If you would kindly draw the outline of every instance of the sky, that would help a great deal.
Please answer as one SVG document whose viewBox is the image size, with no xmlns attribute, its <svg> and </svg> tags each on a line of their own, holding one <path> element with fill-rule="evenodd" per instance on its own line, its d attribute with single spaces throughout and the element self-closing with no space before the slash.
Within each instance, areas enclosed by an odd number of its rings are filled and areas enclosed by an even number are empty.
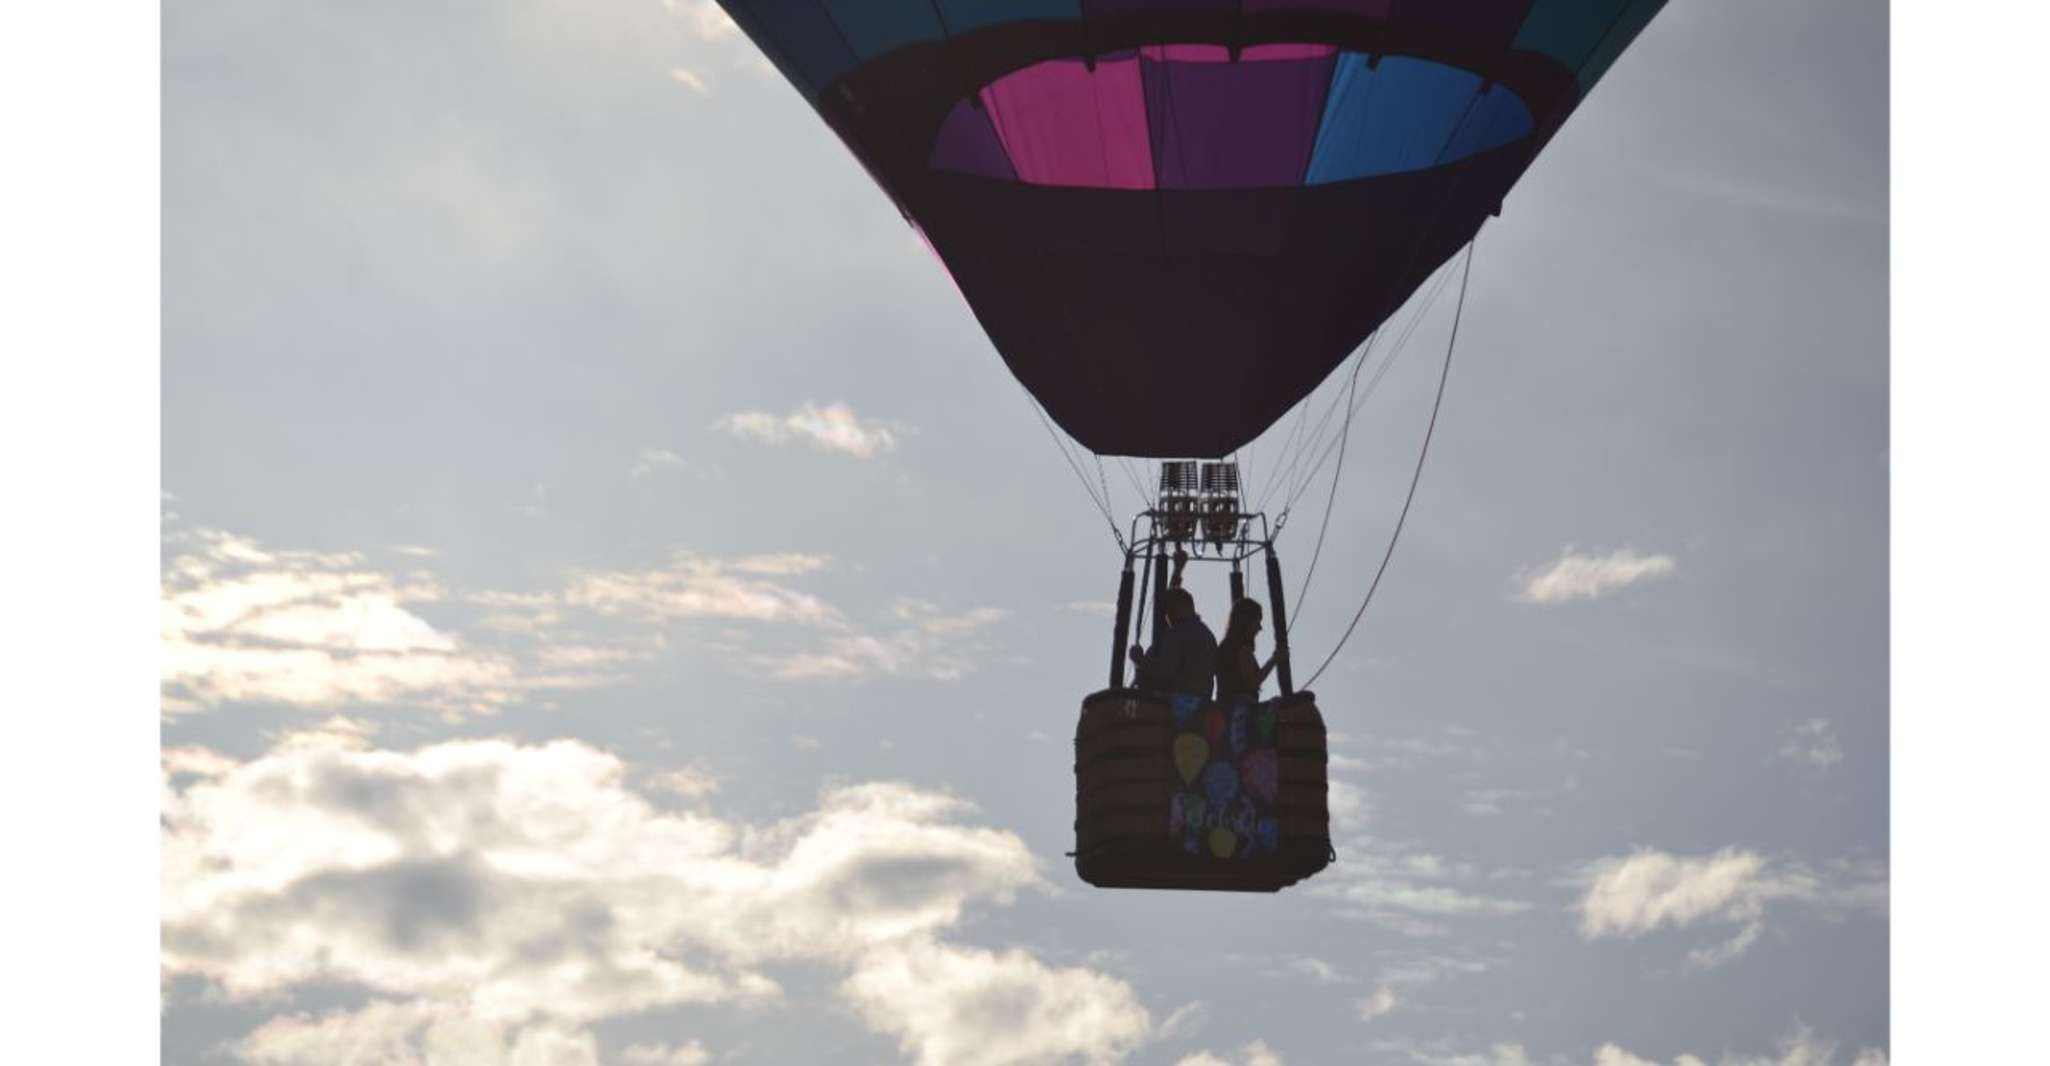
<svg viewBox="0 0 2050 1066">
<path fill-rule="evenodd" d="M 1088 499 L 936 262 L 799 96 L 702 1 L 305 6 L 197 0 L 163 12 L 162 1043 L 166 1063 L 972 1063 L 1876 1066 L 1888 1051 L 1887 28 L 1882 4 L 1674 0 L 1606 77 L 1480 235 L 1443 411 L 1395 558 L 1359 628 L 1315 689 L 1332 731 L 1336 865 L 1275 897 L 1101 892 L 1073 876 L 1071 737 L 1079 699 L 1101 685 L 1119 554 Z M 1456 283 L 1397 317 L 1417 327 L 1359 411 L 1317 576 L 1294 621 L 1298 661 L 1321 662 L 1360 603 L 1400 507 L 1443 357 Z M 1312 553 L 1327 481 L 1306 490 L 1279 547 L 1295 581 Z M 1288 421 L 1241 457 L 1256 495 L 1277 482 Z M 1127 514 L 1135 499 L 1115 462 L 1105 480 Z M 1204 614 L 1221 623 L 1223 590 L 1197 588 Z"/>
</svg>

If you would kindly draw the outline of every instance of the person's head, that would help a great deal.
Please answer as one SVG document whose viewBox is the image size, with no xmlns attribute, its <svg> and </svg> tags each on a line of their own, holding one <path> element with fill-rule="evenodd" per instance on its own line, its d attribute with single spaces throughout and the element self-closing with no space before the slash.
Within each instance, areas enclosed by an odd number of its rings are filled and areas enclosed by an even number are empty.
<svg viewBox="0 0 2050 1066">
<path fill-rule="evenodd" d="M 1164 615 L 1171 624 L 1178 624 L 1197 615 L 1193 596 L 1183 587 L 1169 587 L 1162 596 L 1161 601 Z"/>
<path fill-rule="evenodd" d="M 1239 599 L 1232 607 L 1224 637 L 1221 643 L 1251 642 L 1262 627 L 1263 611 L 1259 603 L 1251 599 Z"/>
</svg>

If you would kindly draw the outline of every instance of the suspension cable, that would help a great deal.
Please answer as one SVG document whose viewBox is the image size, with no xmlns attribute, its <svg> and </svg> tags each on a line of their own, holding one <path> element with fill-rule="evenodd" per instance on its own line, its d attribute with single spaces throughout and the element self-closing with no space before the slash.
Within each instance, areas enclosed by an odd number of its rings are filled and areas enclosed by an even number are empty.
<svg viewBox="0 0 2050 1066">
<path fill-rule="evenodd" d="M 1395 362 L 1408 350 L 1407 346 L 1449 281 L 1453 272 L 1445 271 L 1440 273 L 1437 280 L 1409 320 L 1358 398 L 1353 403 L 1354 411 L 1370 399 Z M 1338 448 L 1339 442 L 1333 441 L 1324 445 L 1320 455 L 1300 484 L 1285 501 L 1282 508 L 1283 513 L 1290 511 L 1314 482 L 1315 476 Z"/>
<path fill-rule="evenodd" d="M 1097 496 L 1094 489 L 1037 401 L 1021 384 L 1020 388 L 1028 403 L 1083 489 L 1104 519 L 1121 551 L 1126 551 L 1125 542 L 1108 503 Z"/>
<path fill-rule="evenodd" d="M 1350 427 L 1356 408 L 1353 403 L 1353 395 L 1357 387 L 1359 374 L 1365 362 L 1364 357 L 1355 364 L 1348 386 L 1346 401 L 1346 413 L 1341 432 L 1339 462 L 1334 474 L 1310 563 L 1304 575 L 1290 612 L 1288 629 L 1291 633 L 1294 623 L 1300 619 L 1311 580 L 1321 556 L 1341 479 Z"/>
<path fill-rule="evenodd" d="M 1386 549 L 1362 602 L 1342 636 L 1330 653 L 1300 688 L 1309 689 L 1334 660 L 1355 631 L 1388 567 L 1416 493 L 1442 405 L 1470 278 L 1476 236 L 1469 242 L 1467 259 L 1463 269 L 1460 293 L 1430 417 L 1408 489 Z"/>
</svg>

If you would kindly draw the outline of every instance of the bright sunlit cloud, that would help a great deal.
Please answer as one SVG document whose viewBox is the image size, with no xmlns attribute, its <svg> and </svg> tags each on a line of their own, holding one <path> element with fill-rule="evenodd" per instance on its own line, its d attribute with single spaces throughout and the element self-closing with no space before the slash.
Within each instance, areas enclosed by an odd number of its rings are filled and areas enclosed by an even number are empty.
<svg viewBox="0 0 2050 1066">
<path fill-rule="evenodd" d="M 416 703 L 450 713 L 486 713 L 528 692 L 609 684 L 619 656 L 558 646 L 551 657 L 521 658 L 505 651 L 483 648 L 423 619 L 417 609 L 449 600 L 447 590 L 425 572 L 396 573 L 378 568 L 360 553 L 276 549 L 225 532 L 202 529 L 175 534 L 182 551 L 163 568 L 160 608 L 161 668 L 164 708 L 172 714 L 235 703 L 271 703 L 318 710 L 365 704 Z"/>
<path fill-rule="evenodd" d="M 888 781 L 828 789 L 808 812 L 751 826 L 701 811 L 662 810 L 630 788 L 627 764 L 580 741 L 452 740 L 408 751 L 375 749 L 357 730 L 319 728 L 290 735 L 265 754 L 243 761 L 192 748 L 166 754 L 162 841 L 162 964 L 166 977 L 196 978 L 229 1002 L 274 1004 L 310 987 L 348 986 L 370 997 L 365 1007 L 314 1017 L 283 1010 L 241 1039 L 239 1054 L 261 1063 L 338 1062 L 343 1047 L 378 1049 L 368 1062 L 435 1060 L 434 1048 L 503 1049 L 504 1061 L 524 1061 L 520 1047 L 555 1049 L 543 1061 L 594 1062 L 589 1025 L 607 1018 L 692 1004 L 758 1005 L 787 995 L 763 965 L 795 961 L 843 970 L 840 998 L 921 1062 L 999 1064 L 1072 1056 L 1108 1063 L 1150 1035 L 1150 1016 L 1124 981 L 1084 967 L 1052 967 L 1019 948 L 996 952 L 944 941 L 969 908 L 1048 888 L 1025 844 L 1014 834 L 964 822 L 974 809 L 952 797 Z M 701 1062 L 701 1046 L 645 1049 L 645 1062 Z"/>
<path fill-rule="evenodd" d="M 1675 558 L 1662 554 L 1642 554 L 1629 549 L 1622 549 L 1603 555 L 1579 553 L 1569 548 L 1557 559 L 1534 572 L 1518 577 L 1517 599 L 1524 603 L 1547 605 L 1597 598 L 1640 582 L 1670 575 L 1678 568 Z"/>
<path fill-rule="evenodd" d="M 847 404 L 837 403 L 822 407 L 807 402 L 789 414 L 779 415 L 763 411 L 743 411 L 724 416 L 715 423 L 715 427 L 741 439 L 776 445 L 803 444 L 816 450 L 847 455 L 863 460 L 872 459 L 897 447 L 897 434 L 889 425 L 858 417 Z"/>
<path fill-rule="evenodd" d="M 1671 1060 L 1671 1066 L 1771 1066 L 1835 1066 L 1846 1061 L 1849 1066 L 1887 1066 L 1888 1058 L 1884 1051 L 1877 1049 L 1863 1049 L 1847 1060 L 1837 1058 L 1837 1042 L 1821 1039 L 1805 1027 L 1782 1039 L 1776 1053 L 1760 1055 L 1739 1055 L 1726 1052 L 1713 1061 L 1690 1054 L 1682 1054 Z M 1596 1050 L 1592 1066 L 1667 1066 L 1662 1060 L 1636 1056 L 1613 1043 L 1605 1043 Z"/>
<path fill-rule="evenodd" d="M 1586 888 L 1576 905 L 1583 939 L 1636 938 L 1666 927 L 1679 929 L 1705 924 L 1738 927 L 1730 940 L 1690 951 L 1689 963 L 1704 968 L 1720 965 L 1746 952 L 1761 936 L 1768 907 L 1779 904 L 1800 904 L 1838 910 L 1860 909 L 1883 912 L 1886 903 L 1883 875 L 1859 868 L 1826 875 L 1795 863 L 1772 860 L 1755 851 L 1727 848 L 1706 856 L 1684 856 L 1646 849 L 1621 857 L 1605 858 L 1585 866 L 1581 879 Z"/>
</svg>

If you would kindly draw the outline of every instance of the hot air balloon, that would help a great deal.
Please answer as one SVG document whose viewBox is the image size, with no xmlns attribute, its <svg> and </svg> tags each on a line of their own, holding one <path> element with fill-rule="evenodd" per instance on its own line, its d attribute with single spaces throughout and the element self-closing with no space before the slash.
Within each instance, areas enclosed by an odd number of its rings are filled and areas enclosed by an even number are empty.
<svg viewBox="0 0 2050 1066">
<path fill-rule="evenodd" d="M 1265 518 L 1245 506 L 1233 464 L 1217 462 L 1254 439 L 1311 392 L 1474 235 L 1600 77 L 1661 8 L 1665 0 L 718 0 L 726 11 L 828 123 L 944 263 L 1002 359 L 1054 423 L 1092 453 L 1164 460 L 1160 490 L 1126 542 L 1109 689 L 1086 700 L 1078 733 L 1078 871 L 1095 885 L 1275 889 L 1315 872 L 1329 860 L 1322 723 L 1310 694 L 1292 689 L 1280 574 Z M 1136 562 L 1158 613 L 1169 550 L 1230 562 L 1234 603 L 1244 594 L 1243 564 L 1264 556 L 1282 696 L 1220 745 L 1187 724 L 1203 715 L 1123 684 Z"/>
</svg>

